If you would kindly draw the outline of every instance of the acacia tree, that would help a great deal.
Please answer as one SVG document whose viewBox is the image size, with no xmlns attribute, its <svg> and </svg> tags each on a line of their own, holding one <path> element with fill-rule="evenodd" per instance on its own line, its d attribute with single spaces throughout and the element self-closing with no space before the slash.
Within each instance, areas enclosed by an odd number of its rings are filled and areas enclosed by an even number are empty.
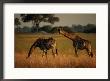
<svg viewBox="0 0 110 81">
<path fill-rule="evenodd" d="M 39 26 L 41 22 L 45 22 L 49 23 L 54 24 L 54 23 L 59 21 L 59 18 L 57 16 L 56 18 L 54 14 L 22 14 L 20 15 L 23 22 L 28 22 L 32 21 L 33 27 L 35 27 L 34 33 L 35 31 L 38 32 Z"/>
<path fill-rule="evenodd" d="M 14 24 L 18 27 L 17 28 L 18 33 L 20 30 L 19 29 L 19 25 L 21 25 L 21 23 L 18 18 L 15 18 L 14 20 Z"/>
</svg>

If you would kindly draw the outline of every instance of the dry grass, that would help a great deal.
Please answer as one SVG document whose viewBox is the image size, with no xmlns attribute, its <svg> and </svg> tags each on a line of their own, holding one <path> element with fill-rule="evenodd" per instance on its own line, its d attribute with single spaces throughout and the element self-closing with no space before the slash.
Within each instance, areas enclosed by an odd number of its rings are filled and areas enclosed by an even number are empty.
<svg viewBox="0 0 110 81">
<path fill-rule="evenodd" d="M 60 55 L 60 54 L 54 58 L 52 55 L 48 55 L 48 58 L 44 57 L 43 56 L 43 59 L 41 55 L 35 55 L 35 54 L 30 57 L 31 58 L 26 59 L 27 54 L 26 53 L 22 54 L 24 53 L 21 54 L 17 53 L 15 57 L 16 61 L 15 59 L 15 67 L 20 68 L 53 68 L 51 67 L 56 68 L 73 68 L 71 67 L 76 68 L 95 68 L 96 66 L 96 62 L 95 57 L 93 58 L 91 58 L 85 55 L 79 55 L 79 57 L 75 57 L 73 54 L 73 56 L 71 55 L 67 55 L 63 54 L 65 55 Z"/>
<path fill-rule="evenodd" d="M 96 66 L 96 56 L 95 52 L 96 54 L 95 47 L 96 47 L 95 40 L 95 34 L 82 34 L 81 33 L 82 37 L 88 38 L 87 39 L 92 41 L 93 51 L 94 57 L 92 58 L 88 56 L 86 51 L 85 50 L 81 51 L 78 51 L 79 56 L 77 58 L 74 53 L 74 48 L 72 46 L 72 42 L 66 38 L 60 35 L 28 35 L 22 34 L 24 35 L 18 34 L 16 35 L 15 36 L 15 67 L 18 68 L 95 68 Z M 55 57 L 55 59 L 52 55 L 51 50 L 49 50 L 47 58 L 45 57 L 42 58 L 42 51 L 37 48 L 33 53 L 30 58 L 26 59 L 29 49 L 31 45 L 34 41 L 36 38 L 41 37 L 50 37 L 50 36 L 54 37 L 56 39 L 57 43 L 58 52 L 58 56 Z"/>
</svg>

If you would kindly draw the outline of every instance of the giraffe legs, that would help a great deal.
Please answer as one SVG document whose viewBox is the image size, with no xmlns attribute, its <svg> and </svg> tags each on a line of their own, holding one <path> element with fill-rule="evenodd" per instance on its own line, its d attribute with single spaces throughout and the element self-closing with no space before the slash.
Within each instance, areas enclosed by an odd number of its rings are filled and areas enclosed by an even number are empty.
<svg viewBox="0 0 110 81">
<path fill-rule="evenodd" d="M 58 52 L 56 48 L 52 48 L 52 53 L 54 58 L 56 55 L 58 55 Z M 55 51 L 55 52 L 54 53 L 54 51 Z"/>
<path fill-rule="evenodd" d="M 43 52 L 42 57 L 44 57 L 45 53 L 43 49 Z"/>
<path fill-rule="evenodd" d="M 56 53 L 58 56 L 58 50 L 56 48 Z"/>
<path fill-rule="evenodd" d="M 52 49 L 52 54 L 54 58 L 55 56 L 54 49 Z"/>
<path fill-rule="evenodd" d="M 78 57 L 78 53 L 77 55 L 78 50 L 76 46 L 75 49 L 75 56 Z"/>
<path fill-rule="evenodd" d="M 54 58 L 56 55 L 58 55 L 57 49 L 56 48 L 52 48 L 52 54 Z M 45 55 L 47 59 L 47 50 L 43 50 L 42 58 L 43 56 L 44 58 L 44 54 Z"/>
<path fill-rule="evenodd" d="M 45 52 L 46 57 L 47 59 L 47 49 Z"/>
<path fill-rule="evenodd" d="M 44 57 L 45 54 L 47 59 L 47 50 L 43 50 L 42 58 L 43 57 Z"/>
<path fill-rule="evenodd" d="M 93 57 L 93 55 L 92 51 L 91 51 L 88 49 L 86 49 L 88 53 L 89 56 L 92 57 Z"/>
</svg>

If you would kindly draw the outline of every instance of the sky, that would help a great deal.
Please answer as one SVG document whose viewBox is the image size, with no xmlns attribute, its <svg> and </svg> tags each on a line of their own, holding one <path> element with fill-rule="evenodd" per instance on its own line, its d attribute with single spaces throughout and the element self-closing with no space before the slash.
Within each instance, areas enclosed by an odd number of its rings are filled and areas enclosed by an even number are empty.
<svg viewBox="0 0 110 81">
<path fill-rule="evenodd" d="M 81 25 L 94 24 L 96 25 L 96 14 L 55 14 L 55 17 L 59 17 L 60 21 L 59 22 L 55 22 L 52 26 L 54 27 L 55 26 L 67 26 L 71 27 L 73 25 L 79 25 L 80 24 Z M 32 27 L 32 23 L 31 22 L 25 23 L 21 22 L 21 27 L 28 26 L 28 27 Z M 50 25 L 52 24 L 46 23 L 40 23 L 40 26 L 46 25 Z M 21 16 L 19 14 L 15 14 L 15 18 L 19 18 Z"/>
</svg>

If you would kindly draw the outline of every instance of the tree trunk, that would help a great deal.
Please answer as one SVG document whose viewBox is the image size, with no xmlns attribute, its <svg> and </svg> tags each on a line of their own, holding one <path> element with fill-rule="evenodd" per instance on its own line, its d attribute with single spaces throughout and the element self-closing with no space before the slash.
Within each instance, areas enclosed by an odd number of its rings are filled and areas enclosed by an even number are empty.
<svg viewBox="0 0 110 81">
<path fill-rule="evenodd" d="M 36 30 L 34 31 L 38 32 L 39 26 L 39 24 L 36 24 Z"/>
</svg>

